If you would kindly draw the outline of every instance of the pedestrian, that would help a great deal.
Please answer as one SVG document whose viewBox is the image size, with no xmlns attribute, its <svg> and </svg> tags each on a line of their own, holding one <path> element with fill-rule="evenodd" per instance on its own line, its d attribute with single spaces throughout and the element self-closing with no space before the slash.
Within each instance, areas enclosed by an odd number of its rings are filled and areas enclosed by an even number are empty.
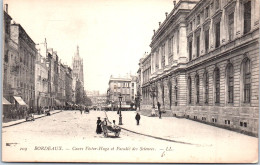
<svg viewBox="0 0 260 165">
<path fill-rule="evenodd" d="M 161 114 L 160 105 L 161 107 L 159 100 L 157 103 L 159 114 L 159 118 L 161 118 Z"/>
<path fill-rule="evenodd" d="M 97 134 L 101 134 L 102 133 L 101 122 L 100 117 L 98 117 L 98 119 L 96 123 L 97 124 L 96 131 Z"/>
<path fill-rule="evenodd" d="M 136 121 L 137 121 L 137 125 L 139 125 L 139 122 L 141 117 L 139 113 L 137 113 L 135 117 Z"/>
<path fill-rule="evenodd" d="M 82 116 L 82 109 L 80 109 L 81 114 Z"/>
</svg>

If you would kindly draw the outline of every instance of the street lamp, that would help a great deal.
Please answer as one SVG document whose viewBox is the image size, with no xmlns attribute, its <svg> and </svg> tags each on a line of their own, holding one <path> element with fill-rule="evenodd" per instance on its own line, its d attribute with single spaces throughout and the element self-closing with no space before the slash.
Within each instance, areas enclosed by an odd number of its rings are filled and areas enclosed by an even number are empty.
<svg viewBox="0 0 260 165">
<path fill-rule="evenodd" d="M 119 125 L 124 125 L 122 123 L 122 119 L 121 108 L 122 96 L 120 92 L 118 99 L 119 98 L 120 107 L 118 111 L 119 111 Z"/>
<path fill-rule="evenodd" d="M 136 100 L 135 98 L 136 104 L 136 111 L 138 106 L 139 106 L 139 112 L 140 110 L 140 106 L 141 96 L 139 91 L 137 91 Z"/>
</svg>

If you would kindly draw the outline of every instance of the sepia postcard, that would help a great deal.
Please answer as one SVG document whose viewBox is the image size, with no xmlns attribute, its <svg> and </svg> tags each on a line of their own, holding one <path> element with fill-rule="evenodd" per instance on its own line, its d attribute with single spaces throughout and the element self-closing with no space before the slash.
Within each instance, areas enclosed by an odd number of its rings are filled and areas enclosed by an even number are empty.
<svg viewBox="0 0 260 165">
<path fill-rule="evenodd" d="M 108 0 L 4 0 L 2 4 L 2 93 L 2 162 L 27 162 L 116 163 L 258 163 L 259 100 L 259 0 Z"/>
</svg>

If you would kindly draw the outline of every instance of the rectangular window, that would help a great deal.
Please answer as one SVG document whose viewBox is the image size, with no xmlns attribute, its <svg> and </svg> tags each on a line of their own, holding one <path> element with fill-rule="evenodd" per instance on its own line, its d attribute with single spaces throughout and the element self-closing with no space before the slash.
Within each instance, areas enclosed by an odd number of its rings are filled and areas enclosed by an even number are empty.
<svg viewBox="0 0 260 165">
<path fill-rule="evenodd" d="M 192 31 L 192 22 L 190 22 L 190 31 Z"/>
<path fill-rule="evenodd" d="M 220 75 L 219 71 L 220 70 L 216 71 L 216 73 L 215 77 L 216 75 L 215 80 L 215 96 L 216 98 L 215 103 L 220 103 Z"/>
<path fill-rule="evenodd" d="M 220 6 L 220 4 L 219 0 L 215 0 L 215 9 L 218 10 Z"/>
<path fill-rule="evenodd" d="M 244 93 L 245 103 L 250 103 L 250 94 L 251 96 L 250 91 L 251 86 L 250 81 L 250 74 L 248 74 L 248 76 L 247 74 L 245 78 Z"/>
<path fill-rule="evenodd" d="M 199 34 L 196 38 L 196 47 L 197 51 L 196 49 L 197 53 L 196 51 L 197 54 L 197 57 L 199 57 L 200 51 L 200 36 Z"/>
<path fill-rule="evenodd" d="M 230 75 L 229 80 L 228 84 L 229 83 L 228 90 L 228 94 L 229 98 L 228 96 L 229 102 L 229 103 L 233 103 L 233 76 L 231 76 Z"/>
<path fill-rule="evenodd" d="M 162 53 L 162 64 L 161 62 L 163 68 L 165 65 L 165 44 L 163 44 L 161 49 Z"/>
<path fill-rule="evenodd" d="M 190 76 L 188 79 L 188 88 L 189 92 L 188 90 L 189 94 L 189 104 L 193 103 L 192 102 L 192 82 Z"/>
<path fill-rule="evenodd" d="M 172 37 L 171 37 L 168 42 L 168 51 L 171 56 L 172 53 Z"/>
<path fill-rule="evenodd" d="M 197 100 L 196 98 L 196 103 L 199 103 L 199 77 L 196 77 L 196 94 Z"/>
<path fill-rule="evenodd" d="M 205 31 L 205 52 L 207 53 L 209 49 L 209 29 Z"/>
<path fill-rule="evenodd" d="M 251 29 L 251 1 L 248 1 L 248 2 L 244 4 L 244 34 L 248 33 Z"/>
<path fill-rule="evenodd" d="M 191 62 L 192 58 L 192 38 L 190 42 L 189 40 L 189 59 Z"/>
<path fill-rule="evenodd" d="M 215 29 L 215 48 L 218 48 L 220 45 L 220 22 L 218 22 L 217 24 L 216 22 Z"/>
<path fill-rule="evenodd" d="M 234 13 L 230 13 L 232 14 L 229 14 L 228 18 L 229 22 L 228 20 L 228 26 L 229 40 L 233 40 L 234 34 Z"/>
<path fill-rule="evenodd" d="M 177 32 L 177 53 L 179 53 L 179 35 L 180 37 L 179 33 L 179 29 Z"/>
<path fill-rule="evenodd" d="M 249 60 L 245 60 L 247 61 L 243 64 L 244 66 L 244 102 L 246 103 L 250 103 L 251 99 L 251 75 L 250 68 L 250 64 Z"/>
<path fill-rule="evenodd" d="M 209 80 L 208 73 L 206 73 L 205 78 L 205 103 L 208 104 L 209 92 Z"/>
<path fill-rule="evenodd" d="M 205 12 L 205 18 L 208 18 L 209 16 L 209 7 L 206 7 Z"/>
<path fill-rule="evenodd" d="M 200 15 L 198 15 L 197 18 L 197 25 L 201 24 L 200 23 Z"/>
</svg>

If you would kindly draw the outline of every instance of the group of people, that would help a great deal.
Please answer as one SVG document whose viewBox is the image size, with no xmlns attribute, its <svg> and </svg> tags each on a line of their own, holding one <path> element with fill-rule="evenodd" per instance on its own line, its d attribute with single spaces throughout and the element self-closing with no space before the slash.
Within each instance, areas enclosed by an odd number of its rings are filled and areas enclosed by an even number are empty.
<svg viewBox="0 0 260 165">
<path fill-rule="evenodd" d="M 17 119 L 21 119 L 25 118 L 28 114 L 33 113 L 34 113 L 34 111 L 33 107 L 27 108 L 29 107 L 23 106 L 19 107 L 11 106 L 8 110 L 7 108 L 3 110 L 3 113 L 4 119 L 11 119 L 15 120 Z"/>
<path fill-rule="evenodd" d="M 99 116 L 98 119 L 96 123 L 97 124 L 96 131 L 97 134 L 101 134 L 104 130 L 102 129 L 102 125 L 106 126 L 110 126 L 115 130 L 120 128 L 115 124 L 115 120 L 114 119 L 112 124 L 109 120 L 106 119 L 108 118 L 104 118 L 104 119 L 102 122 Z"/>
</svg>

